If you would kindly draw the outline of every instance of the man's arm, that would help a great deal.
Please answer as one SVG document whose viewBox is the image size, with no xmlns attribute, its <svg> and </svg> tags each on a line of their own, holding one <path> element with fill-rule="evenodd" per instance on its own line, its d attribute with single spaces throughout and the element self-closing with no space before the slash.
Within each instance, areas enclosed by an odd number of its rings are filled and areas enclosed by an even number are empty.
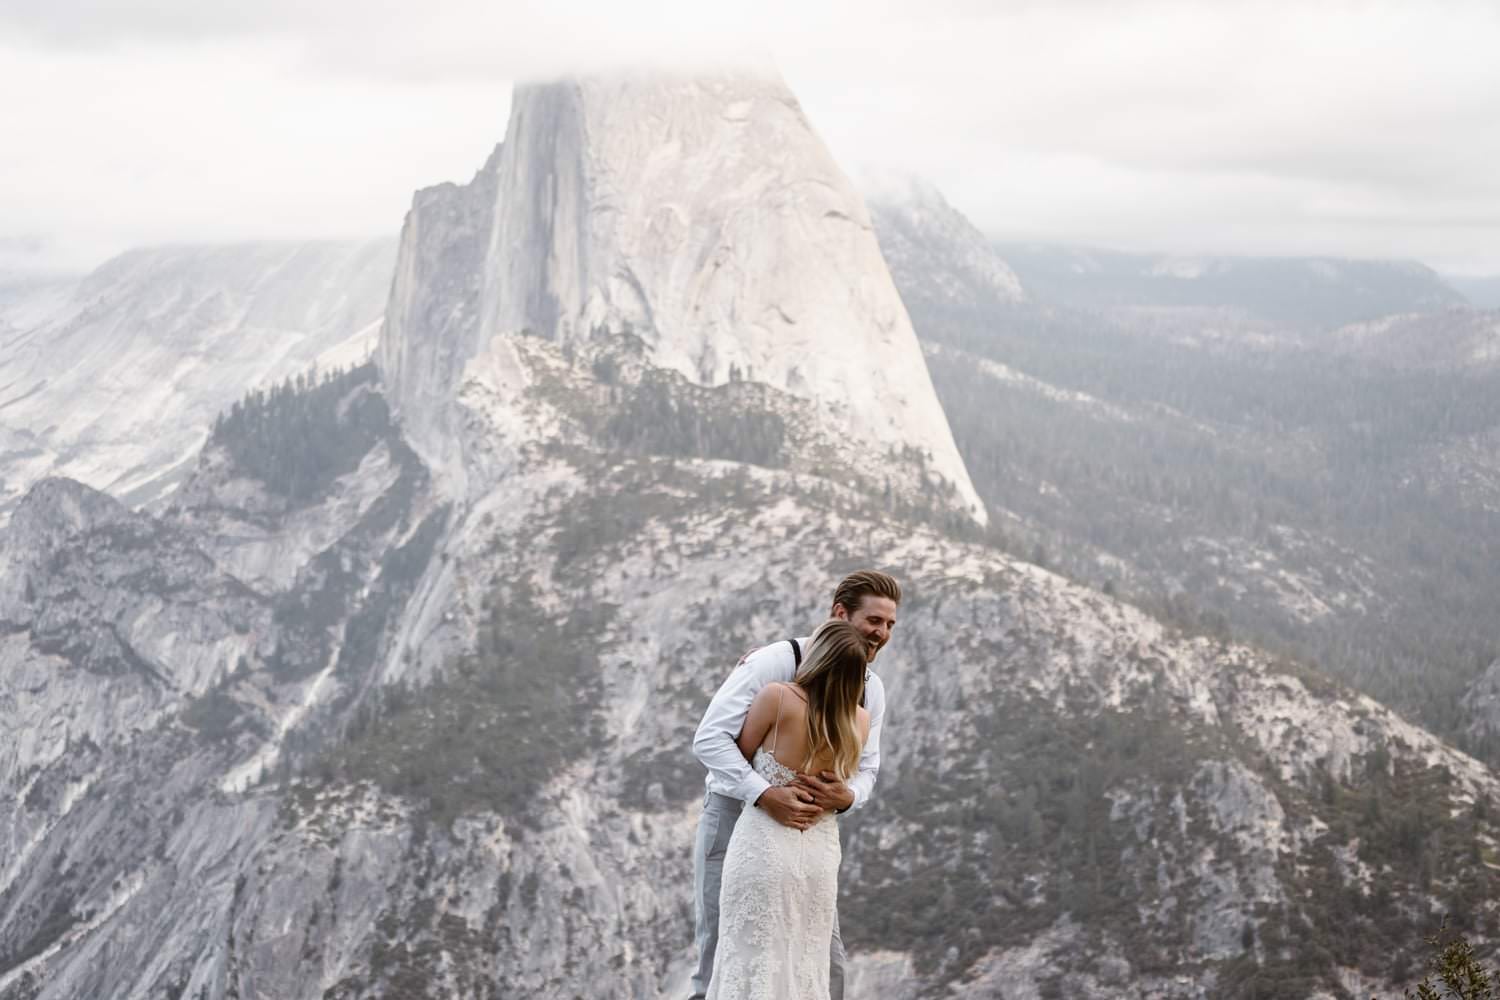
<svg viewBox="0 0 1500 1000">
<path fill-rule="evenodd" d="M 693 753 L 722 786 L 733 790 L 733 796 L 753 805 L 769 787 L 769 783 L 755 772 L 736 742 L 756 694 L 770 682 L 790 680 L 795 670 L 792 651 L 788 643 L 778 642 L 754 651 L 733 671 L 713 697 L 696 731 L 693 743 Z"/>
<path fill-rule="evenodd" d="M 862 749 L 857 772 L 847 783 L 854 796 L 850 810 L 858 809 L 868 802 L 873 793 L 880 764 L 880 741 L 885 711 L 885 695 L 883 685 L 873 676 L 867 686 L 867 708 L 870 714 L 870 731 Z"/>
</svg>

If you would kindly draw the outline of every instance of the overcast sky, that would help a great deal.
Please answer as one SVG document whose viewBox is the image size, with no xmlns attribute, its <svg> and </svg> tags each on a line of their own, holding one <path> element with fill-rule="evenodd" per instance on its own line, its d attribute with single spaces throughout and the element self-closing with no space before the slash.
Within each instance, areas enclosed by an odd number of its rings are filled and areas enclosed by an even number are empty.
<svg viewBox="0 0 1500 1000">
<path fill-rule="evenodd" d="M 446 180 L 467 181 L 503 135 L 512 80 L 623 65 L 715 60 L 768 51 L 847 170 L 905 171 L 924 176 L 990 235 L 1154 251 L 1411 257 L 1460 274 L 1500 272 L 1500 3 L 1214 3 L 1048 2 L 779 3 L 651 2 L 645 12 L 620 3 L 527 5 L 479 0 L 264 0 L 254 5 L 181 0 L 0 0 L 0 269 L 86 268 L 127 247 L 163 242 L 356 236 L 397 232 L 413 189 Z"/>
</svg>

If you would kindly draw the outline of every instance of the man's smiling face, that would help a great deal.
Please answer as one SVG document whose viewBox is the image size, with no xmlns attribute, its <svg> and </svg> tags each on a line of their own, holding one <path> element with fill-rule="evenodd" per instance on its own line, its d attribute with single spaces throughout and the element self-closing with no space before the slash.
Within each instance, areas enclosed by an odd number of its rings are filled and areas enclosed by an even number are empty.
<svg viewBox="0 0 1500 1000">
<path fill-rule="evenodd" d="M 872 662 L 889 639 L 896 623 L 897 603 L 889 598 L 866 594 L 860 601 L 858 608 L 852 612 L 836 603 L 832 610 L 833 617 L 850 621 L 865 639 L 867 646 L 867 662 Z"/>
</svg>

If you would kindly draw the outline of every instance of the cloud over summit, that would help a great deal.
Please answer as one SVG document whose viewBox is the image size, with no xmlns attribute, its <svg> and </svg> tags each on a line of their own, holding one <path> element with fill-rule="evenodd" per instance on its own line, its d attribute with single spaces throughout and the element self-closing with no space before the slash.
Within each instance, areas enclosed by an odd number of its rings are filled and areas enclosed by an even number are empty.
<svg viewBox="0 0 1500 1000">
<path fill-rule="evenodd" d="M 1500 271 L 1500 128 L 1500 9 L 1488 4 L 1186 4 L 768 3 L 753 10 L 675 1 L 629 10 L 600 3 L 548 7 L 441 0 L 414 6 L 331 0 L 313 4 L 205 5 L 178 0 L 117 4 L 91 0 L 11 0 L 0 11 L 0 85 L 29 99 L 0 107 L 0 129 L 15 140 L 0 167 L 0 238 L 33 237 L 80 264 L 125 245 L 169 239 L 285 238 L 395 231 L 412 188 L 469 176 L 503 131 L 510 81 L 641 64 L 690 68 L 771 57 L 845 165 L 887 167 L 932 178 L 955 205 L 993 235 L 1174 251 L 1409 256 L 1454 269 Z"/>
</svg>

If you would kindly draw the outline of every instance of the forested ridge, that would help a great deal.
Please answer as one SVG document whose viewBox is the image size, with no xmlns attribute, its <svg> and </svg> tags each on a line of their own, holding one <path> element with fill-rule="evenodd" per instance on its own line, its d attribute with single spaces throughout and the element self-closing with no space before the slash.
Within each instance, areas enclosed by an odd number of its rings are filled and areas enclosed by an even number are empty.
<svg viewBox="0 0 1500 1000">
<path fill-rule="evenodd" d="M 1469 710 L 1467 690 L 1500 653 L 1492 623 L 1500 618 L 1500 493 L 1482 493 L 1486 472 L 1448 454 L 1500 435 L 1500 373 L 1492 369 L 1402 368 L 1322 349 L 1254 350 L 1192 345 L 1101 313 L 1027 305 L 970 310 L 933 308 L 918 318 L 935 384 L 976 485 L 990 505 L 1022 515 L 1032 527 L 1021 551 L 1090 584 L 1118 592 L 1195 631 L 1229 635 L 1300 659 L 1347 681 L 1492 761 L 1500 745 Z M 1076 397 L 1060 398 L 986 374 L 975 359 L 991 361 Z M 1277 590 L 1283 570 L 1328 608 L 1304 607 Z M 1120 558 L 1122 568 L 1100 559 L 1101 553 Z M 1267 593 L 1255 598 L 1257 573 Z"/>
<path fill-rule="evenodd" d="M 379 376 L 372 361 L 352 368 L 299 374 L 271 388 L 253 390 L 215 420 L 209 441 L 227 448 L 241 470 L 263 481 L 269 490 L 299 503 L 313 499 L 337 478 L 353 471 L 366 453 L 389 429 L 389 410 L 382 396 L 375 390 Z"/>
</svg>

